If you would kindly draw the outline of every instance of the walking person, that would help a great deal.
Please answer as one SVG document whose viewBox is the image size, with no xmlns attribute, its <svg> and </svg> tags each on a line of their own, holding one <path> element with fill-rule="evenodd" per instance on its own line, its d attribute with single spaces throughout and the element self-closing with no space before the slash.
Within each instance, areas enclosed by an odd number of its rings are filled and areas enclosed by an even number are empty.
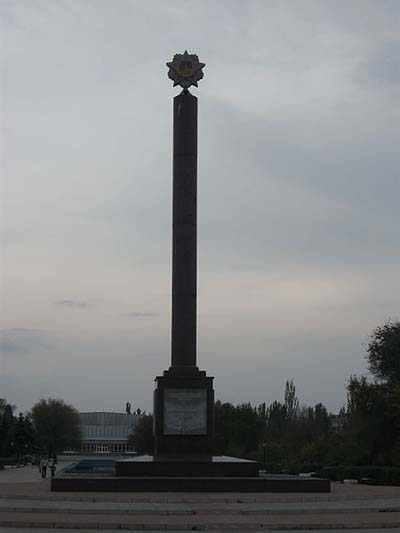
<svg viewBox="0 0 400 533">
<path fill-rule="evenodd" d="M 51 477 L 53 478 L 55 474 L 56 468 L 56 463 L 54 458 L 50 461 L 50 465 Z"/>
<path fill-rule="evenodd" d="M 48 462 L 47 459 L 43 458 L 42 462 L 41 473 L 42 478 L 46 478 Z"/>
</svg>

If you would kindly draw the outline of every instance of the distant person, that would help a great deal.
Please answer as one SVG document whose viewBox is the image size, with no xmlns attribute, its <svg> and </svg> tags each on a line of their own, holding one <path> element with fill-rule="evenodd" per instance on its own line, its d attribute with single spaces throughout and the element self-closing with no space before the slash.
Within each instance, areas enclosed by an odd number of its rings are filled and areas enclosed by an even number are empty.
<svg viewBox="0 0 400 533">
<path fill-rule="evenodd" d="M 47 459 L 43 458 L 41 464 L 41 476 L 42 478 L 46 478 L 48 462 Z"/>
<path fill-rule="evenodd" d="M 55 474 L 56 468 L 56 462 L 54 458 L 50 461 L 50 465 L 51 477 L 53 478 Z"/>
</svg>

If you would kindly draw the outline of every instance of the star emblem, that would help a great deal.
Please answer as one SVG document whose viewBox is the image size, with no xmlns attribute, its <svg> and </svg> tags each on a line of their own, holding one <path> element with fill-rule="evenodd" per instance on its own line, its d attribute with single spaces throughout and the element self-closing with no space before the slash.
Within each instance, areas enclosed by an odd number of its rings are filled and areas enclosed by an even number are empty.
<svg viewBox="0 0 400 533">
<path fill-rule="evenodd" d="M 202 70 L 206 63 L 200 63 L 196 54 L 188 54 L 187 50 L 185 50 L 184 54 L 175 54 L 172 62 L 168 62 L 167 65 L 169 67 L 168 76 L 174 82 L 173 86 L 180 85 L 184 89 L 188 89 L 191 85 L 198 86 L 198 81 L 203 78 L 204 74 Z"/>
</svg>

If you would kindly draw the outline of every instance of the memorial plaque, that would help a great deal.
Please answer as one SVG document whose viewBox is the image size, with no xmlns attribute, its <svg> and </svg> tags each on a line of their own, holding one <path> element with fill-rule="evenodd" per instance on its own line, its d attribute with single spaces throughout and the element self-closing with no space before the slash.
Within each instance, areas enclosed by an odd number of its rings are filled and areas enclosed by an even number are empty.
<svg viewBox="0 0 400 533">
<path fill-rule="evenodd" d="M 204 389 L 165 389 L 164 394 L 164 435 L 177 435 L 181 434 L 190 435 L 207 435 L 207 391 Z"/>
</svg>

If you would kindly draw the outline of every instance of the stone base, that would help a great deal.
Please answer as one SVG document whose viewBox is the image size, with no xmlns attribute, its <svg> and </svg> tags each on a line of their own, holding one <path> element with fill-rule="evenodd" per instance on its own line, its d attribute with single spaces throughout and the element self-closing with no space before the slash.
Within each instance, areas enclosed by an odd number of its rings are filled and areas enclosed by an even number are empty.
<svg viewBox="0 0 400 533">
<path fill-rule="evenodd" d="M 239 477 L 143 477 L 121 477 L 89 474 L 82 475 L 61 474 L 51 480 L 51 490 L 65 492 L 223 492 L 256 493 L 323 493 L 330 492 L 330 484 L 329 480 L 313 478 L 301 478 L 293 476 Z"/>
<path fill-rule="evenodd" d="M 117 461 L 115 463 L 115 472 L 116 476 L 150 476 L 159 477 L 161 476 L 172 477 L 257 477 L 259 466 L 256 462 L 233 457 L 217 455 L 203 455 L 199 454 L 185 455 L 177 455 L 169 454 L 167 455 L 145 455 Z"/>
<path fill-rule="evenodd" d="M 185 456 L 192 454 L 212 454 L 214 449 L 214 417 L 213 413 L 214 401 L 213 378 L 207 377 L 205 372 L 200 370 L 196 367 L 172 367 L 156 378 L 156 387 L 154 391 L 154 443 L 155 455 L 176 454 L 181 454 Z M 188 398 L 180 401 L 172 398 L 180 395 Z M 193 406 L 190 398 L 191 396 L 199 398 Z M 185 413 L 185 401 L 188 406 L 188 412 Z"/>
<path fill-rule="evenodd" d="M 258 463 L 233 457 L 221 456 L 192 455 L 187 457 L 168 455 L 163 457 L 146 455 L 115 462 L 115 473 L 98 473 L 92 472 L 84 473 L 76 468 L 69 469 L 61 472 L 51 481 L 51 491 L 116 492 L 273 492 L 330 492 L 330 480 L 284 475 L 274 475 L 258 476 Z"/>
</svg>

